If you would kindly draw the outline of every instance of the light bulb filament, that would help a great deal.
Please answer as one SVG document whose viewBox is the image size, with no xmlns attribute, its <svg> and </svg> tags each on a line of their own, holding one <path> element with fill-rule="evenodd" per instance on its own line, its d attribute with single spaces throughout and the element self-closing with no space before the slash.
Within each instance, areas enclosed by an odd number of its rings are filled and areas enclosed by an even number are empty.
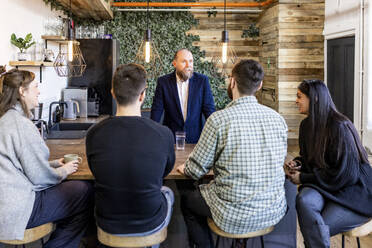
<svg viewBox="0 0 372 248">
<path fill-rule="evenodd" d="M 227 61 L 227 44 L 228 46 L 227 42 L 223 42 L 222 45 L 222 62 L 224 65 Z"/>
<path fill-rule="evenodd" d="M 71 62 L 73 61 L 73 41 L 68 41 L 68 61 Z"/>
<path fill-rule="evenodd" d="M 148 63 L 150 62 L 150 56 L 151 50 L 150 41 L 146 41 L 145 44 L 145 62 Z"/>
</svg>

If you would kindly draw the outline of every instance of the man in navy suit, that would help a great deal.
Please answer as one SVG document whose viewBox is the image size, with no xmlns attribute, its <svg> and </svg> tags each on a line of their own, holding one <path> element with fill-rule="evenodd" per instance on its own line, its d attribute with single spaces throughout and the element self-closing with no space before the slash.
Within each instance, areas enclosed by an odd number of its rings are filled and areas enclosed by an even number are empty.
<svg viewBox="0 0 372 248">
<path fill-rule="evenodd" d="M 215 107 L 213 98 L 209 83 L 208 77 L 199 73 L 193 72 L 193 57 L 191 52 L 186 49 L 181 49 L 176 52 L 172 63 L 175 68 L 174 72 L 158 78 L 157 85 L 153 101 L 151 112 L 151 119 L 159 123 L 164 110 L 164 117 L 163 124 L 171 129 L 173 134 L 177 131 L 186 131 L 186 143 L 197 143 L 203 128 L 203 124 L 202 113 L 206 119 L 215 111 Z"/>
</svg>

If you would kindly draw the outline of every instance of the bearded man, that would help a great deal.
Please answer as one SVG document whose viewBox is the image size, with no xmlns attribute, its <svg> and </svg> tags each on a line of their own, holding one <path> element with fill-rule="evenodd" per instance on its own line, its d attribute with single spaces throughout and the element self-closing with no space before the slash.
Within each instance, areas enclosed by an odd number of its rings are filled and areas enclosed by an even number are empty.
<svg viewBox="0 0 372 248">
<path fill-rule="evenodd" d="M 202 74 L 193 71 L 193 54 L 188 50 L 183 48 L 176 52 L 172 63 L 176 71 L 158 78 L 156 89 L 151 110 L 151 119 L 159 123 L 164 112 L 163 124 L 172 130 L 173 134 L 177 131 L 186 131 L 186 143 L 197 143 L 204 125 L 203 114 L 206 120 L 215 110 L 214 102 L 209 83 L 208 77 Z"/>
</svg>

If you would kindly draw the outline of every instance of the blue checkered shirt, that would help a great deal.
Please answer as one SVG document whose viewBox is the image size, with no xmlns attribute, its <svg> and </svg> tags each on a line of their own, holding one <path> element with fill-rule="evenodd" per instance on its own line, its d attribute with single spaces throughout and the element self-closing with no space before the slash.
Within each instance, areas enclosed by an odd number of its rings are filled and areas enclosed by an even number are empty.
<svg viewBox="0 0 372 248">
<path fill-rule="evenodd" d="M 287 151 L 287 126 L 283 118 L 275 111 L 258 103 L 254 96 L 246 96 L 233 101 L 223 110 L 215 112 L 208 118 L 198 143 L 186 162 L 185 174 L 196 180 L 201 178 L 212 169 L 214 173 L 214 179 L 209 184 L 200 186 L 201 193 L 211 211 L 213 219 L 217 225 L 226 232 L 239 234 L 263 229 L 278 223 L 286 213 L 286 202 L 284 186 L 285 177 L 283 167 Z"/>
</svg>

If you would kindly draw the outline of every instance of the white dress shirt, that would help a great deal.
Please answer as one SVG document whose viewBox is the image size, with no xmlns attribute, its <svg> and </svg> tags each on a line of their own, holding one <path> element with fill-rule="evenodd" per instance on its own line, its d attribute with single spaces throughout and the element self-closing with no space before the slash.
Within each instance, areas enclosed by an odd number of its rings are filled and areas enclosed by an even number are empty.
<svg viewBox="0 0 372 248">
<path fill-rule="evenodd" d="M 179 98 L 181 109 L 183 116 L 184 121 L 186 120 L 187 114 L 188 93 L 189 91 L 189 80 L 185 81 L 181 81 L 177 75 L 177 87 Z"/>
</svg>

